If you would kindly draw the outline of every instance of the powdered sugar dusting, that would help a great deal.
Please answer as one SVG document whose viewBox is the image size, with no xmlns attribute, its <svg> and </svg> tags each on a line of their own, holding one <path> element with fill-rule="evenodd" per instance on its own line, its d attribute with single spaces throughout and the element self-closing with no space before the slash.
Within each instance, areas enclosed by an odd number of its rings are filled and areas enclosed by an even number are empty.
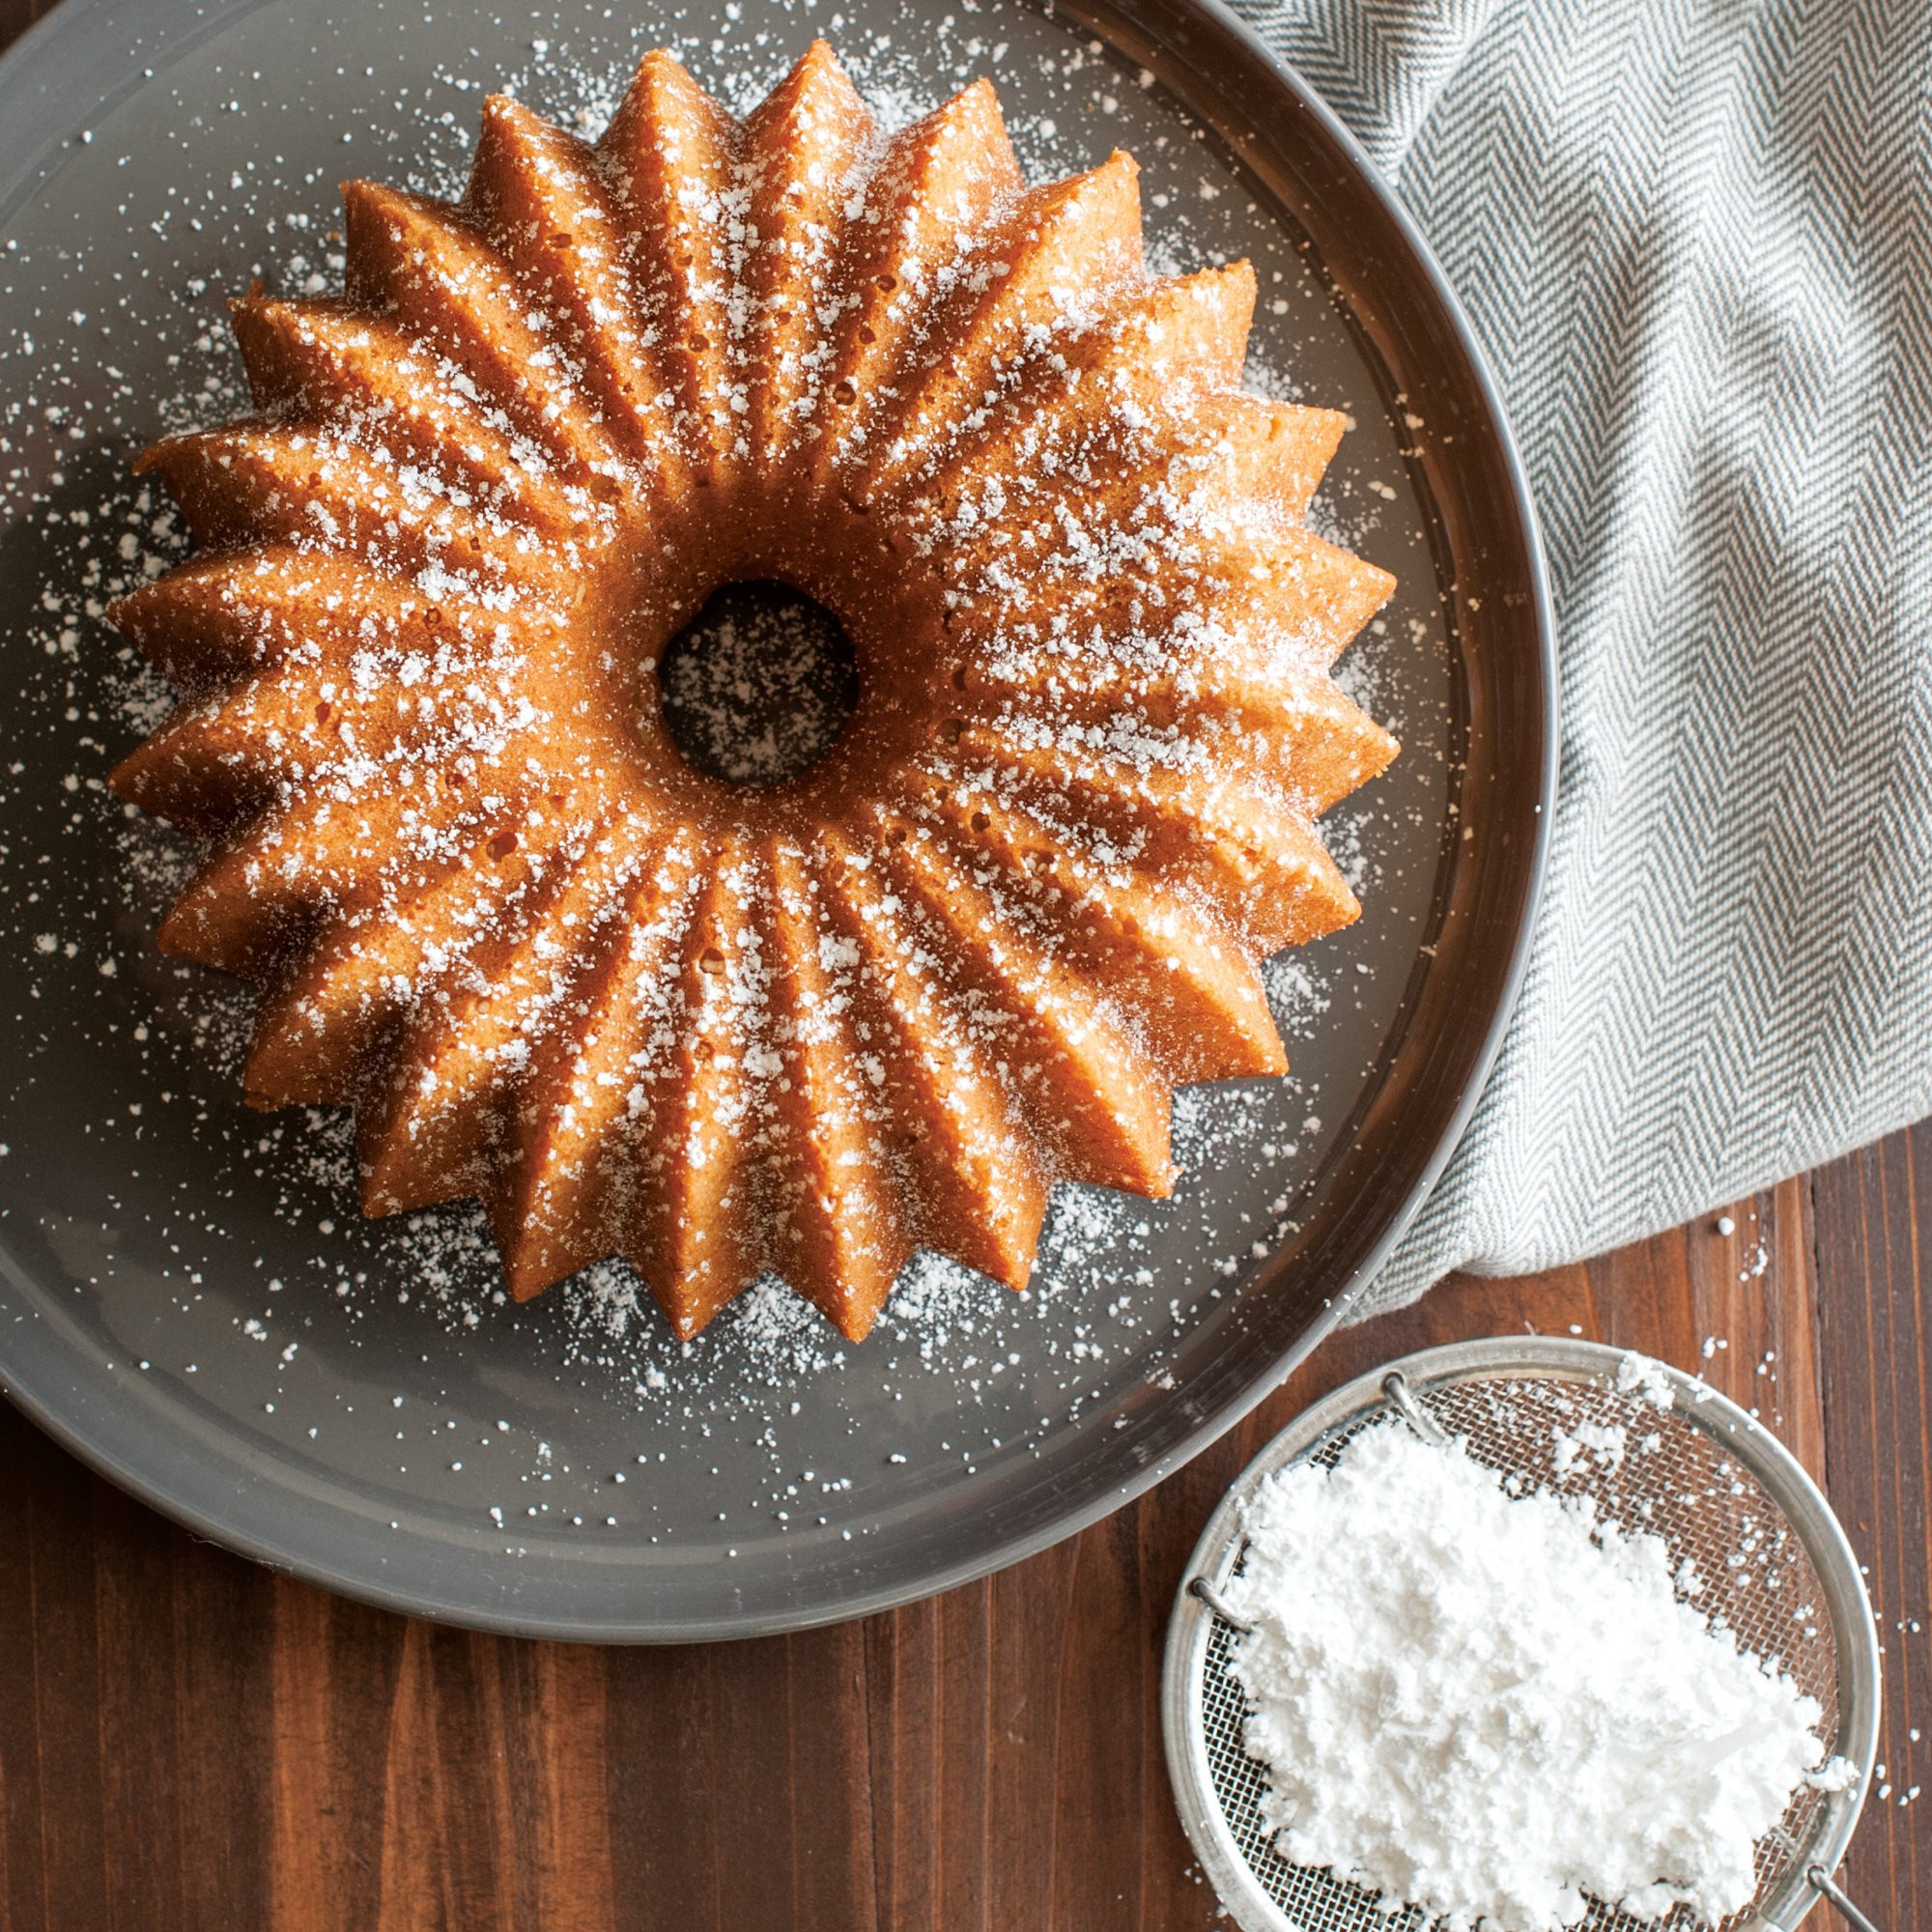
<svg viewBox="0 0 1932 1932">
<path fill-rule="evenodd" d="M 1335 413 L 1267 403 L 1236 386 L 1255 291 L 1251 269 L 1150 279 L 1129 160 L 1029 187 L 984 87 L 888 137 L 821 42 L 738 125 L 664 54 L 648 55 L 594 147 L 493 96 L 461 206 L 346 188 L 350 303 L 245 298 L 234 320 L 260 413 L 149 453 L 210 553 L 125 596 L 114 620 L 184 691 L 183 706 L 110 779 L 119 796 L 212 839 L 161 936 L 169 951 L 268 985 L 247 1065 L 254 1104 L 354 1104 L 362 1203 L 379 1215 L 480 1198 L 519 1299 L 618 1253 L 642 1271 L 684 1340 L 763 1272 L 781 1276 L 858 1342 L 911 1251 L 932 1250 L 1021 1287 L 1054 1183 L 1097 1180 L 1157 1198 L 1171 1187 L 1166 1117 L 1177 1083 L 1282 1070 L 1257 966 L 1356 917 L 1315 820 L 1387 766 L 1397 746 L 1328 679 L 1326 667 L 1395 587 L 1387 574 L 1307 533 L 1301 521 L 1341 432 Z M 852 655 L 842 687 L 804 619 L 813 608 Z"/>
<path fill-rule="evenodd" d="M 1221 1320 L 1283 1237 L 1393 1019 L 1408 959 L 1430 918 L 1430 865 L 1405 856 L 1406 823 L 1436 811 L 1448 751 L 1440 634 L 1424 538 L 1365 484 L 1389 469 L 1371 388 L 1314 380 L 1304 399 L 1350 408 L 1360 422 L 1315 508 L 1319 527 L 1395 569 L 1406 600 L 1375 707 L 1403 715 L 1407 750 L 1351 867 L 1370 907 L 1362 927 L 1269 968 L 1268 992 L 1295 1065 L 1286 1080 L 1184 1090 L 1175 1136 L 1181 1193 L 1167 1204 L 1068 1186 L 1056 1194 L 1032 1292 L 1020 1297 L 957 1265 L 915 1258 L 862 1353 L 768 1283 L 690 1346 L 668 1338 L 626 1268 L 590 1268 L 558 1296 L 514 1305 L 475 1208 L 461 1205 L 360 1221 L 349 1117 L 332 1107 L 251 1115 L 237 1096 L 255 996 L 238 983 L 156 954 L 152 932 L 186 874 L 191 846 L 104 794 L 104 771 L 162 719 L 168 696 L 103 625 L 106 600 L 161 573 L 186 547 L 162 492 L 121 480 L 128 454 L 158 431 L 213 426 L 245 408 L 222 306 L 258 274 L 280 296 L 335 290 L 347 265 L 333 183 L 362 173 L 446 194 L 461 188 L 482 91 L 507 71 L 519 96 L 589 135 L 603 127 L 637 50 L 617 28 L 541 29 L 547 45 L 466 60 L 411 18 L 371 83 L 317 45 L 312 127 L 263 60 L 230 39 L 166 64 L 130 120 L 108 118 L 61 166 L 100 174 L 91 206 L 128 208 L 77 246 L 43 195 L 0 264 L 0 287 L 29 291 L 0 324 L 10 385 L 0 411 L 0 481 L 43 608 L 14 613 L 19 707 L 5 724 L 11 997 L 20 1041 L 6 1173 L 16 1202 L 116 1331 L 111 1352 L 156 1383 L 232 1400 L 273 1440 L 333 1468 L 367 1459 L 521 1544 L 541 1534 L 713 1535 L 657 1486 L 643 1507 L 635 1461 L 731 1434 L 744 1456 L 687 1473 L 733 1516 L 719 1553 L 749 1513 L 762 1534 L 866 1533 L 871 1431 L 887 1431 L 912 1462 L 893 1486 L 1039 1456 L 1086 1415 L 1164 1376 L 1194 1334 Z M 839 50 L 886 128 L 903 126 L 982 71 L 1002 84 L 1022 159 L 1037 179 L 1093 163 L 1116 139 L 1138 154 L 1155 262 L 1182 270 L 1256 252 L 1263 296 L 1254 367 L 1297 372 L 1339 329 L 1321 292 L 1222 168 L 1115 60 L 1036 15 L 993 6 L 956 17 L 837 28 Z M 756 24 L 686 36 L 674 48 L 739 108 L 760 96 L 797 54 L 808 21 L 769 9 Z M 493 573 L 425 556 L 412 577 L 424 604 L 465 608 L 486 655 L 511 611 Z M 1190 772 L 1166 726 L 1087 739 L 1080 755 L 1146 783 Z M 1009 683 L 1060 671 L 1062 642 L 1047 633 L 998 659 Z M 488 744 L 534 722 L 490 699 L 462 728 Z M 412 1392 L 392 1450 L 366 1426 L 407 1379 Z M 1097 583 L 1106 566 L 1080 531 L 1065 551 L 1070 577 Z M 403 508 L 447 500 L 402 469 L 390 483 Z M 140 122 L 168 128 L 165 156 L 130 164 Z M 1102 878 L 1132 859 L 1132 838 L 1092 846 Z M 98 1178 L 100 1201 L 49 1176 Z M 819 1508 L 794 1507 L 808 1466 Z"/>
</svg>

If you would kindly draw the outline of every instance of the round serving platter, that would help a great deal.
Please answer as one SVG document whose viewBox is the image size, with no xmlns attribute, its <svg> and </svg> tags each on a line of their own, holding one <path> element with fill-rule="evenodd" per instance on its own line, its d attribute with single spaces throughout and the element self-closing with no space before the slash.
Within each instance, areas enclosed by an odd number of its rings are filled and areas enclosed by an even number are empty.
<svg viewBox="0 0 1932 1932">
<path fill-rule="evenodd" d="M 91 1464 L 208 1537 L 334 1588 L 412 1613 L 551 1638 L 672 1640 L 752 1634 L 865 1613 L 961 1582 L 1074 1532 L 1151 1486 L 1230 1426 L 1309 1350 L 1372 1278 L 1455 1145 L 1506 1021 L 1535 902 L 1554 785 L 1554 674 L 1548 595 L 1523 480 L 1466 325 L 1414 230 L 1329 112 L 1212 0 L 1034 6 L 990 0 L 937 17 L 916 0 L 651 10 L 338 0 L 300 9 L 181 0 L 67 0 L 0 61 L 0 1378 L 13 1400 Z M 1291 1076 L 1185 1091 L 1176 1112 L 1182 1184 L 1168 1204 L 1063 1188 L 1025 1297 L 939 1264 L 915 1263 L 870 1341 L 855 1350 L 769 1285 L 679 1349 L 614 1266 L 520 1310 L 505 1303 L 469 1208 L 366 1224 L 355 1213 L 344 1116 L 250 1113 L 238 1079 L 250 998 L 230 980 L 161 958 L 152 931 L 187 857 L 179 840 L 113 802 L 100 781 L 163 704 L 99 616 L 106 596 L 180 554 L 164 500 L 142 499 L 126 465 L 155 434 L 240 410 L 222 304 L 254 281 L 310 294 L 340 285 L 337 183 L 358 173 L 453 193 L 485 92 L 506 84 L 545 113 L 594 132 L 641 51 L 663 43 L 742 109 L 818 35 L 829 40 L 885 121 L 906 121 L 988 72 L 1031 174 L 1071 173 L 1124 146 L 1139 158 L 1151 261 L 1167 272 L 1247 255 L 1261 282 L 1251 382 L 1353 415 L 1315 523 L 1400 578 L 1396 599 L 1345 661 L 1345 680 L 1405 741 L 1397 766 L 1325 822 L 1366 910 L 1359 924 L 1269 969 Z"/>
</svg>

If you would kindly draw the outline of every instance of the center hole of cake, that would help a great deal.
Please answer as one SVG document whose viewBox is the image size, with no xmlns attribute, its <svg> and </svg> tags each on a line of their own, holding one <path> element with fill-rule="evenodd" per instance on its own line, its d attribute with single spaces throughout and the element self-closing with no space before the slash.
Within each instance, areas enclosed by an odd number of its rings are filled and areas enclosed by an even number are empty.
<svg viewBox="0 0 1932 1932">
<path fill-rule="evenodd" d="M 802 773 L 822 758 L 839 739 L 854 712 L 861 692 L 856 653 L 845 628 L 829 609 L 791 585 L 773 579 L 735 582 L 717 590 L 662 652 L 657 668 L 664 721 L 671 740 L 687 762 L 710 777 L 748 785 L 772 785 Z"/>
</svg>

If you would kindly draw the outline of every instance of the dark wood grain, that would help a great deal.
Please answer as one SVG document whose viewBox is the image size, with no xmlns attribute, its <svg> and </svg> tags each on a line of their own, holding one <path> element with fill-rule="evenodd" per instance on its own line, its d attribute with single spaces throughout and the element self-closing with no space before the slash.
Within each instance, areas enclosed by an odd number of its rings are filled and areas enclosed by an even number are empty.
<svg viewBox="0 0 1932 1932">
<path fill-rule="evenodd" d="M 1932 1122 L 1820 1172 L 1811 1195 L 1815 1249 L 1825 1280 L 1843 1279 L 1844 1292 L 1820 1294 L 1819 1350 L 1824 1385 L 1833 1393 L 1826 1407 L 1826 1450 L 1833 1500 L 1866 1565 L 1885 1655 L 1885 1720 L 1880 1751 L 1890 1797 L 1871 1803 L 1848 1864 L 1855 1895 L 1885 1901 L 1891 1928 L 1932 1924 L 1932 1748 L 1917 1732 L 1932 1731 L 1932 1662 L 1926 1628 L 1932 1623 Z M 1922 1781 L 1928 1798 L 1915 1804 L 1908 1795 Z"/>
<path fill-rule="evenodd" d="M 1762 1414 L 1826 1482 L 1868 1563 L 1888 1653 L 1886 1759 L 1893 1795 L 1869 1812 L 1847 1872 L 1888 1927 L 1923 1926 L 1932 1890 L 1932 1812 L 1895 1802 L 1924 1772 L 1932 1666 L 1927 1661 L 1928 1256 L 1932 1249 L 1932 1125 L 1733 1208 L 1731 1236 L 1705 1222 L 1588 1264 L 1520 1281 L 1451 1280 L 1415 1307 L 1336 1336 L 1246 1423 L 1152 1494 L 1077 1539 L 984 1582 L 866 1623 L 736 1646 L 610 1652 L 501 1640 L 412 1623 L 270 1575 L 178 1531 L 84 1471 L 12 1412 L 0 1412 L 0 1446 L 13 1498 L 0 1568 L 0 1928 L 248 1928 L 270 1932 L 615 1932 L 802 1927 L 837 1932 L 1205 1931 L 1214 1915 L 1173 1814 L 1161 1756 L 1155 1695 L 1164 1622 L 1191 1543 L 1224 1487 L 1267 1435 L 1327 1387 L 1408 1349 L 1482 1333 L 1577 1329 L 1695 1369 Z"/>
</svg>

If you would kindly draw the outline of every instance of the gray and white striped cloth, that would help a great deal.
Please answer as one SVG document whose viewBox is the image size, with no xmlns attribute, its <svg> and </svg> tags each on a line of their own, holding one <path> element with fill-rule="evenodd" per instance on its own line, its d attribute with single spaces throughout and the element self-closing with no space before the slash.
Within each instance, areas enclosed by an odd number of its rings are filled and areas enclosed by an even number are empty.
<svg viewBox="0 0 1932 1932">
<path fill-rule="evenodd" d="M 1368 1304 L 1398 1304 L 1456 1266 L 1498 1275 L 1560 1264 L 1673 1225 L 1932 1112 L 1932 7 L 1910 0 L 1240 0 L 1247 20 L 1342 114 L 1419 221 L 1466 306 L 1500 384 L 1535 491 L 1552 567 L 1563 674 L 1562 784 L 1546 901 L 1514 1025 L 1467 1136 Z"/>
</svg>

